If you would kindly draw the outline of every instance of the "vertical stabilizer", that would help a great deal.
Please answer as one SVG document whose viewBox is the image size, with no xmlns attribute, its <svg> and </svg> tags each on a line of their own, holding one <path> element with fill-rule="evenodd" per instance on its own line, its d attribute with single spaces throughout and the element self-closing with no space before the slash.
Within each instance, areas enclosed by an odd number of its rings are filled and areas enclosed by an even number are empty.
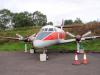
<svg viewBox="0 0 100 75">
<path fill-rule="evenodd" d="M 64 20 L 62 19 L 61 29 L 63 29 L 64 25 Z"/>
</svg>

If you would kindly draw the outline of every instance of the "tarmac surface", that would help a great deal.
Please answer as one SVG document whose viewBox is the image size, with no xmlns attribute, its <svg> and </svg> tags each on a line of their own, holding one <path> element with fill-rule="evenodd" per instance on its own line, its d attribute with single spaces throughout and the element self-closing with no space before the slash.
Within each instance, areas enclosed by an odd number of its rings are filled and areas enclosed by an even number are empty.
<svg viewBox="0 0 100 75">
<path fill-rule="evenodd" d="M 74 60 L 74 54 L 72 53 L 51 53 L 47 54 L 49 55 L 49 60 L 48 60 L 45 62 L 40 62 L 39 59 L 39 55 L 38 53 L 34 54 L 32 54 L 21 52 L 0 52 L 0 75 L 100 75 L 100 54 L 98 53 L 87 53 L 87 57 L 89 62 L 87 65 L 82 64 L 80 65 L 72 65 L 72 63 Z M 83 54 L 79 54 L 79 60 L 81 61 L 83 57 Z"/>
</svg>

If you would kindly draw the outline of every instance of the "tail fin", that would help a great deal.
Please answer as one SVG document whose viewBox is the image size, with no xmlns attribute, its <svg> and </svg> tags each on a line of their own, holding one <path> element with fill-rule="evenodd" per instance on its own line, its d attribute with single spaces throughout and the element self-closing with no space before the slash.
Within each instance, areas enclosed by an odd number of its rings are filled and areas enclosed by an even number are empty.
<svg viewBox="0 0 100 75">
<path fill-rule="evenodd" d="M 61 29 L 63 29 L 64 25 L 64 20 L 62 19 Z"/>
</svg>

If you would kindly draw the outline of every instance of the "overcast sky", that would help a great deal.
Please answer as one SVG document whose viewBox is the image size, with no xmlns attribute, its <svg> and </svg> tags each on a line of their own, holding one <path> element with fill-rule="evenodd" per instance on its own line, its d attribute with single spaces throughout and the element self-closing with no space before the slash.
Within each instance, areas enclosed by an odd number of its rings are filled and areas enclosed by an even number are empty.
<svg viewBox="0 0 100 75">
<path fill-rule="evenodd" d="M 33 12 L 37 10 L 41 12 L 46 15 L 47 15 L 48 22 L 49 21 L 53 21 L 55 25 L 56 24 L 60 24 L 63 18 L 64 19 L 70 19 L 75 20 L 77 16 L 79 18 L 84 22 L 88 22 L 91 21 L 96 20 L 100 21 L 100 0 L 0 0 L 0 9 L 4 9 L 5 8 L 11 10 L 13 12 L 20 12 L 27 11 L 32 13 Z"/>
</svg>

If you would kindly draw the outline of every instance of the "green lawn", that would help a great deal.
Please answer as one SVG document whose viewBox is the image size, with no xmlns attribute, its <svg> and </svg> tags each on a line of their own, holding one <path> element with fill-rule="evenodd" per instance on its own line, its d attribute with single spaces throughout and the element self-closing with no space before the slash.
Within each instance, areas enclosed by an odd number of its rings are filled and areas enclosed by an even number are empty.
<svg viewBox="0 0 100 75">
<path fill-rule="evenodd" d="M 81 44 L 81 46 L 85 49 L 83 50 L 91 51 L 100 52 L 100 39 L 97 39 L 95 40 L 83 41 Z M 74 42 L 72 43 L 64 44 L 60 45 L 56 46 L 58 45 L 49 47 L 49 49 L 53 50 L 57 50 L 61 51 L 62 50 L 67 51 L 65 50 L 71 51 L 76 50 L 76 43 Z"/>
<path fill-rule="evenodd" d="M 24 51 L 24 47 L 25 43 L 23 42 L 7 42 L 9 43 L 0 44 L 0 51 L 13 51 L 11 52 L 16 51 Z M 31 44 L 28 44 L 28 49 L 31 48 Z"/>
<path fill-rule="evenodd" d="M 24 51 L 24 44 L 26 43 L 22 42 L 15 42 L 11 41 L 3 44 L 0 44 L 0 51 Z M 85 50 L 93 51 L 100 52 L 100 39 L 96 39 L 98 40 L 86 41 L 82 42 L 81 44 Z M 73 43 L 63 44 L 59 45 L 55 45 L 48 48 L 48 50 L 55 51 L 67 51 L 65 50 L 71 51 L 76 50 L 76 44 L 74 41 Z M 28 43 L 28 49 L 32 47 L 32 45 Z"/>
</svg>

